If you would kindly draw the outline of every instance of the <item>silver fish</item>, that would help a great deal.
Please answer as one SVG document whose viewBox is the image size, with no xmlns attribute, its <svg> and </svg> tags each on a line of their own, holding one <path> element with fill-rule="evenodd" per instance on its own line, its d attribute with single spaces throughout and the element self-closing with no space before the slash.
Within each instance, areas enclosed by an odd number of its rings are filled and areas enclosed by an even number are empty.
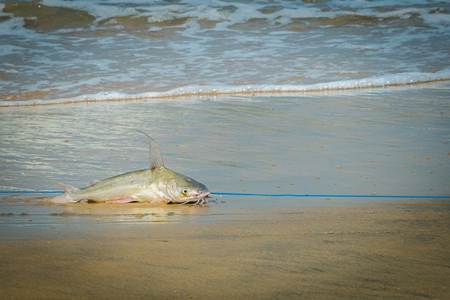
<svg viewBox="0 0 450 300">
<path fill-rule="evenodd" d="M 193 179 L 173 171 L 165 167 L 156 141 L 142 131 L 149 138 L 150 168 L 126 173 L 117 176 L 102 180 L 90 186 L 80 189 L 53 181 L 53 182 L 65 190 L 64 194 L 59 195 L 48 200 L 49 203 L 77 203 L 83 200 L 87 200 L 91 202 L 118 203 L 140 202 L 161 203 L 177 203 L 181 204 L 192 203 L 206 203 L 210 193 L 206 186 L 198 182 Z"/>
</svg>

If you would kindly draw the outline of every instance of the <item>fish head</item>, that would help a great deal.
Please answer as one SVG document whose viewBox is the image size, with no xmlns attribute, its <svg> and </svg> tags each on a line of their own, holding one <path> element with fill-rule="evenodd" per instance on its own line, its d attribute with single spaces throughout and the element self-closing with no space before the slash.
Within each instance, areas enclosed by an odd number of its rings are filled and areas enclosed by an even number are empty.
<svg viewBox="0 0 450 300">
<path fill-rule="evenodd" d="M 184 176 L 180 174 L 176 174 L 180 176 L 174 178 L 166 185 L 167 195 L 171 203 L 180 203 L 197 202 L 205 200 L 209 197 L 210 192 L 207 187 L 203 184 L 198 182 L 191 178 Z"/>
</svg>

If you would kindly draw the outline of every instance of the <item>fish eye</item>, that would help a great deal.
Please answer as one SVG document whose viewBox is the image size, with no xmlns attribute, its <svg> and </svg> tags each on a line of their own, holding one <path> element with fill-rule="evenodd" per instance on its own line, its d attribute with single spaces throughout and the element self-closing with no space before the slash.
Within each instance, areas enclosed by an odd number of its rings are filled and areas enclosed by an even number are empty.
<svg viewBox="0 0 450 300">
<path fill-rule="evenodd" d="M 181 190 L 181 192 L 182 194 L 187 195 L 188 193 L 188 189 L 184 188 Z"/>
</svg>

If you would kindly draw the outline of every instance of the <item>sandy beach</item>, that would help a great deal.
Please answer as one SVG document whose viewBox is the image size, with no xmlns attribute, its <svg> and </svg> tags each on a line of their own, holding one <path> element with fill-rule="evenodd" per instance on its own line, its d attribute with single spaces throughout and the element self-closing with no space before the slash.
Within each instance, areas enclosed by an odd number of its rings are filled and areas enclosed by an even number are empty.
<svg viewBox="0 0 450 300">
<path fill-rule="evenodd" d="M 204 206 L 180 205 L 158 206 L 146 204 L 109 205 L 99 204 L 50 205 L 42 203 L 46 195 L 1 195 L 0 207 L 0 299 L 375 299 L 445 299 L 450 292 L 449 199 L 292 198 L 223 196 Z M 134 129 L 144 130 L 158 141 L 166 166 L 201 182 L 214 192 L 353 194 L 380 195 L 449 195 L 450 132 L 449 120 L 448 83 L 437 83 L 423 86 L 327 93 L 288 95 L 249 95 L 143 101 L 4 108 L 0 110 L 2 189 L 29 190 L 58 189 L 48 178 L 79 187 L 85 186 L 86 182 L 149 167 L 147 138 Z"/>
<path fill-rule="evenodd" d="M 321 204 L 305 206 L 295 203 L 296 199 L 285 199 L 280 208 L 258 208 L 258 201 L 267 203 L 268 199 L 252 199 L 255 208 L 228 204 L 233 201 L 250 201 L 239 199 L 230 199 L 222 203 L 211 204 L 207 207 L 169 206 L 152 215 L 134 213 L 150 207 L 140 204 L 130 204 L 120 218 L 129 222 L 104 221 L 105 210 L 96 216 L 90 215 L 90 221 L 77 223 L 73 220 L 85 212 L 83 207 L 58 215 L 49 216 L 59 223 L 61 218 L 66 220 L 66 225 L 52 225 L 46 231 L 44 236 L 3 239 L 0 248 L 0 298 L 5 299 L 234 299 L 242 297 L 252 299 L 445 299 L 450 291 L 449 241 L 449 223 L 450 205 L 448 200 L 373 200 L 363 204 L 341 204 L 332 200 L 317 201 Z M 33 222 L 29 216 L 22 216 L 23 222 Z M 110 205 L 105 209 L 114 210 L 119 205 Z M 182 215 L 191 213 L 190 222 Z"/>
</svg>

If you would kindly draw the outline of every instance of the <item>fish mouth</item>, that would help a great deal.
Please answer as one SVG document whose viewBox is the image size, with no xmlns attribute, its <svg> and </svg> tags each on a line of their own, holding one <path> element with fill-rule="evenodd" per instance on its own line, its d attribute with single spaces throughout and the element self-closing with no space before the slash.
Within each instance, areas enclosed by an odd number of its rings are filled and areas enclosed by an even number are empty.
<svg viewBox="0 0 450 300">
<path fill-rule="evenodd" d="M 209 198 L 210 192 L 208 191 L 199 191 L 194 197 L 194 199 L 200 200 Z"/>
<path fill-rule="evenodd" d="M 208 200 L 207 200 L 210 196 L 210 192 L 208 191 L 199 191 L 193 196 L 192 196 L 186 201 L 179 203 L 181 202 L 173 202 L 181 205 L 188 204 L 195 204 L 193 205 L 202 204 L 207 204 L 208 202 Z"/>
<path fill-rule="evenodd" d="M 192 202 L 191 203 L 195 201 L 195 204 L 204 204 L 208 203 L 208 200 L 207 200 L 210 196 L 210 192 L 208 191 L 198 191 L 198 192 L 193 198 L 190 202 Z"/>
</svg>

